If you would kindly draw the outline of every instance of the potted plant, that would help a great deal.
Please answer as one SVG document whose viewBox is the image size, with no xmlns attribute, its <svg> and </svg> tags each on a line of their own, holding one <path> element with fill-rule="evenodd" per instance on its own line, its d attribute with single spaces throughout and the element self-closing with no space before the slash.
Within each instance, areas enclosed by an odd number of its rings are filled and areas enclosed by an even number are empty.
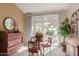
<svg viewBox="0 0 79 59">
<path fill-rule="evenodd" d="M 52 37 L 53 36 L 55 32 L 54 28 L 55 28 L 53 24 L 51 23 L 47 24 L 45 27 L 46 31 L 46 35 L 49 37 Z"/>
<path fill-rule="evenodd" d="M 69 21 L 69 18 L 67 16 L 61 24 L 60 23 L 59 29 L 59 33 L 62 37 L 63 35 L 63 43 L 62 41 L 61 45 L 63 49 L 63 51 L 66 51 L 66 39 L 71 33 L 71 25 Z"/>
<path fill-rule="evenodd" d="M 54 35 L 54 30 L 47 30 L 46 33 L 47 35 L 52 36 Z"/>
</svg>

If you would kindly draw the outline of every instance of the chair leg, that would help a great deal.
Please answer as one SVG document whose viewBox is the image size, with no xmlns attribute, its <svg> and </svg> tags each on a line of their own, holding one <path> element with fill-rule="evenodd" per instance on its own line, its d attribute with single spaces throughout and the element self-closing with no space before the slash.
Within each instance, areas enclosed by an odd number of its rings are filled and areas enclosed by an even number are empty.
<svg viewBox="0 0 79 59">
<path fill-rule="evenodd" d="M 33 53 L 30 54 L 33 56 Z"/>
<path fill-rule="evenodd" d="M 42 50 L 40 50 L 40 57 L 41 55 L 44 56 L 44 53 L 43 55 Z"/>
<path fill-rule="evenodd" d="M 39 53 L 37 53 L 37 56 L 39 56 Z"/>
<path fill-rule="evenodd" d="M 43 55 L 42 51 L 40 55 L 44 56 L 44 53 Z"/>
<path fill-rule="evenodd" d="M 30 57 L 30 53 L 29 51 L 29 55 Z"/>
<path fill-rule="evenodd" d="M 43 49 L 43 54 L 44 52 L 44 47 Z"/>
<path fill-rule="evenodd" d="M 50 53 L 51 55 L 51 47 L 49 47 Z"/>
</svg>

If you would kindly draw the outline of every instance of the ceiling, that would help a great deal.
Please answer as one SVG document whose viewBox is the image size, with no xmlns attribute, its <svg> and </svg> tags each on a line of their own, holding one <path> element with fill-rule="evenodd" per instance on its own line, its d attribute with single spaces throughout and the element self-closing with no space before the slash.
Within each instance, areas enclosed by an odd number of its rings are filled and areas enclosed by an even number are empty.
<svg viewBox="0 0 79 59">
<path fill-rule="evenodd" d="M 34 13 L 39 12 L 50 11 L 54 11 L 52 12 L 62 10 L 67 10 L 69 6 L 69 3 L 16 3 L 16 6 L 24 13 Z"/>
</svg>

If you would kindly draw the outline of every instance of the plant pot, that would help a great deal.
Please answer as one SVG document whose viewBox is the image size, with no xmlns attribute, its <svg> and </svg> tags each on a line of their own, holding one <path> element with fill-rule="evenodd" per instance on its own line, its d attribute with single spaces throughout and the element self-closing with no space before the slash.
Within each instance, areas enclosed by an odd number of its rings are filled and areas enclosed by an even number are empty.
<svg viewBox="0 0 79 59">
<path fill-rule="evenodd" d="M 66 51 L 66 47 L 62 47 L 62 49 L 65 53 Z"/>
<path fill-rule="evenodd" d="M 62 51 L 66 52 L 66 44 L 67 43 L 63 42 L 61 43 Z"/>
</svg>

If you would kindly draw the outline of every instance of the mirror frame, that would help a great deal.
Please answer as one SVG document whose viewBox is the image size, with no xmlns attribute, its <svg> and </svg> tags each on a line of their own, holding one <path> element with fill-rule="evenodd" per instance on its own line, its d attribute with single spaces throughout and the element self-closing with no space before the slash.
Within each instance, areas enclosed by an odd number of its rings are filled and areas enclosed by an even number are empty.
<svg viewBox="0 0 79 59">
<path fill-rule="evenodd" d="M 3 21 L 3 25 L 6 30 L 9 31 L 14 31 L 15 29 L 15 22 L 13 18 L 11 17 L 5 17 Z M 7 29 L 5 25 L 5 21 L 9 18 L 14 22 L 14 28 L 11 30 Z"/>
<path fill-rule="evenodd" d="M 76 36 L 79 35 L 79 27 L 78 29 L 79 25 L 78 23 L 79 21 L 79 16 L 78 18 L 79 14 L 79 9 L 78 9 L 72 14 L 71 19 L 71 26 L 75 25 L 73 26 L 75 27 L 71 30 L 74 30 L 74 33 Z"/>
</svg>

